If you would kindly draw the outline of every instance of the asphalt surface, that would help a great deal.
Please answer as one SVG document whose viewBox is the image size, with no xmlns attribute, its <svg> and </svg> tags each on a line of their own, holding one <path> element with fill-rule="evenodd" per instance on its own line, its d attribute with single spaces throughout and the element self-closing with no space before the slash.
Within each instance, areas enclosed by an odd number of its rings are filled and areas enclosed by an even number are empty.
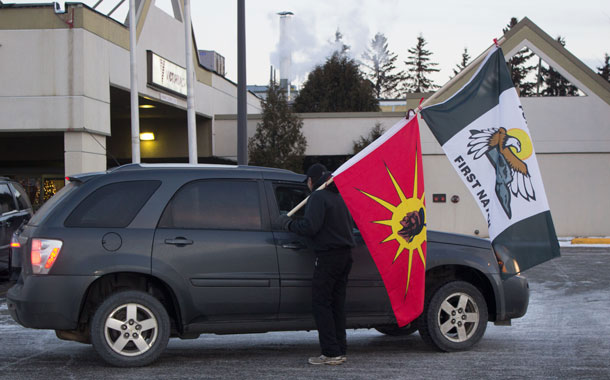
<svg viewBox="0 0 610 380">
<path fill-rule="evenodd" d="M 340 366 L 312 366 L 307 364 L 306 358 L 319 352 L 316 332 L 291 332 L 225 336 L 203 335 L 198 339 L 186 341 L 172 339 L 159 361 L 146 368 L 119 369 L 108 366 L 99 359 L 91 346 L 58 340 L 53 332 L 25 329 L 15 323 L 8 314 L 5 296 L 7 284 L 0 284 L 0 378 L 13 379 L 86 379 L 93 378 L 116 379 L 186 378 L 203 379 L 487 379 L 610 379 L 610 275 L 608 271 L 610 248 L 562 248 L 562 257 L 529 270 L 526 274 L 530 282 L 531 294 L 529 312 L 510 327 L 489 325 L 482 341 L 469 352 L 439 353 L 426 346 L 417 334 L 401 338 L 385 336 L 374 330 L 348 330 L 348 362 Z"/>
</svg>

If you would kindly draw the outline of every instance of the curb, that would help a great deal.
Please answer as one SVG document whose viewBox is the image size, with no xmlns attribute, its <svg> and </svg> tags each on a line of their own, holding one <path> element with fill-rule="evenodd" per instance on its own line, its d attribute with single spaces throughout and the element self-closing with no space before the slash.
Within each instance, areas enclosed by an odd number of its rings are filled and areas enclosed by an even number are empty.
<svg viewBox="0 0 610 380">
<path fill-rule="evenodd" d="M 571 240 L 571 244 L 610 244 L 610 238 L 575 238 Z"/>
</svg>

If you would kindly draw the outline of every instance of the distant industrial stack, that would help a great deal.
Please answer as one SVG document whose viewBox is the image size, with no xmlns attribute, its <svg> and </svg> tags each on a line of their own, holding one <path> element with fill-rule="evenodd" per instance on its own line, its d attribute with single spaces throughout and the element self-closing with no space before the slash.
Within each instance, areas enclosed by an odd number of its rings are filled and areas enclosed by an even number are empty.
<svg viewBox="0 0 610 380">
<path fill-rule="evenodd" d="M 277 13 L 280 17 L 280 40 L 279 44 L 280 64 L 280 88 L 285 89 L 289 102 L 291 99 L 291 83 L 292 49 L 291 19 L 294 13 L 287 11 Z"/>
</svg>

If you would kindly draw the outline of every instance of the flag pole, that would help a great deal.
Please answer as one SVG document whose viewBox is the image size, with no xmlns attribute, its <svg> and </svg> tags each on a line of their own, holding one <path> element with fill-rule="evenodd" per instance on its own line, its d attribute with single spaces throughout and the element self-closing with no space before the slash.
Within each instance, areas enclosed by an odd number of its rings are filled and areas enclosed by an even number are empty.
<svg viewBox="0 0 610 380">
<path fill-rule="evenodd" d="M 450 87 L 457 81 L 478 67 L 481 62 L 487 57 L 489 51 L 495 47 L 499 47 L 506 40 L 503 36 L 496 42 L 494 39 L 494 44 L 488 48 L 465 68 L 459 73 L 445 84 L 429 98 L 424 101 L 417 108 L 414 112 L 418 114 L 424 106 L 431 102 L 446 91 L 445 89 Z M 307 203 L 309 196 L 288 212 L 287 216 L 291 217 L 303 207 Z M 322 190 L 329 186 L 334 180 L 332 176 L 331 178 L 314 191 Z M 408 110 L 407 115 L 408 117 Z"/>
</svg>

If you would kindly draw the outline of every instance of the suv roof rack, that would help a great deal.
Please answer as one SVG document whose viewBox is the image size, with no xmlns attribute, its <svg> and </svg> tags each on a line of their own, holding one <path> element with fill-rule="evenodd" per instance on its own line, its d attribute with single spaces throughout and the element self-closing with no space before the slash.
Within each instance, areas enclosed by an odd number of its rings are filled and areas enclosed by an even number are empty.
<svg viewBox="0 0 610 380">
<path fill-rule="evenodd" d="M 261 166 L 239 165 L 217 164 L 200 164 L 178 163 L 130 163 L 109 169 L 105 172 L 85 173 L 72 176 L 66 178 L 70 180 L 78 180 L 84 183 L 84 178 L 87 177 L 87 180 L 98 175 L 132 170 L 151 169 L 167 169 L 171 168 L 178 169 L 229 169 L 234 170 L 239 169 L 244 170 L 270 172 L 292 174 L 300 174 L 287 169 L 265 167 Z"/>
<path fill-rule="evenodd" d="M 215 168 L 238 168 L 238 165 L 212 164 L 199 164 L 177 163 L 133 163 L 122 165 L 111 169 L 107 172 L 112 172 L 137 169 L 150 168 Z"/>
</svg>

